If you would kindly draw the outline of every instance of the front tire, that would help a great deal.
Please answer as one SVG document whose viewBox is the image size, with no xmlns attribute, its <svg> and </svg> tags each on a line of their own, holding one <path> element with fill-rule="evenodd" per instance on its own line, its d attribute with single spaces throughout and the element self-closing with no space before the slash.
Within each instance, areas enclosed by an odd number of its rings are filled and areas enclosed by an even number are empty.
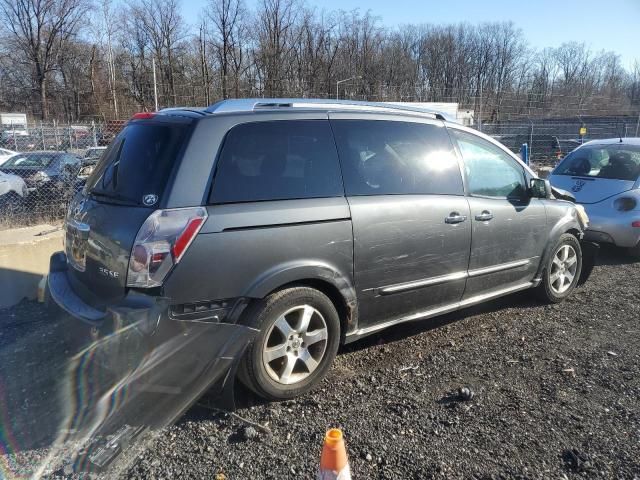
<svg viewBox="0 0 640 480">
<path fill-rule="evenodd" d="M 547 303 L 559 303 L 569 297 L 578 284 L 582 271 L 582 252 L 580 244 L 577 238 L 570 234 L 563 234 L 556 244 L 545 268 L 543 274 L 542 282 L 538 287 L 536 293 L 541 300 Z"/>
<path fill-rule="evenodd" d="M 239 368 L 239 378 L 248 387 L 259 395 L 269 400 L 286 400 L 306 393 L 319 383 L 326 374 L 338 350 L 340 335 L 340 320 L 335 307 L 329 298 L 319 291 L 309 287 L 296 287 L 285 289 L 274 293 L 252 305 L 245 314 L 247 324 L 261 331 L 247 349 Z"/>
</svg>

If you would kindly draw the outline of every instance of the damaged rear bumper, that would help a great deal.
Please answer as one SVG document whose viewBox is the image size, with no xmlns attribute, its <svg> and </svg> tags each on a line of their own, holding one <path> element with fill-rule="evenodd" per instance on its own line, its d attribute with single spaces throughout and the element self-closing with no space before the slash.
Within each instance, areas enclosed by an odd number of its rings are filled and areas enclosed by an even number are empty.
<svg viewBox="0 0 640 480">
<path fill-rule="evenodd" d="M 224 409 L 234 409 L 233 388 L 238 363 L 248 345 L 255 337 L 257 330 L 243 325 L 223 322 L 194 322 L 177 320 L 169 315 L 169 299 L 130 292 L 122 301 L 103 310 L 98 310 L 87 304 L 74 292 L 67 277 L 66 259 L 63 253 L 52 256 L 47 288 L 49 296 L 60 308 L 79 320 L 77 326 L 80 348 L 70 365 L 68 375 L 76 391 L 71 393 L 81 396 L 83 400 L 69 416 L 75 421 L 74 437 L 88 439 L 104 438 L 122 429 L 125 424 L 157 430 L 173 422 L 199 398 L 209 390 L 214 403 Z M 92 452 L 87 451 L 82 454 L 85 459 L 91 458 Z"/>
</svg>

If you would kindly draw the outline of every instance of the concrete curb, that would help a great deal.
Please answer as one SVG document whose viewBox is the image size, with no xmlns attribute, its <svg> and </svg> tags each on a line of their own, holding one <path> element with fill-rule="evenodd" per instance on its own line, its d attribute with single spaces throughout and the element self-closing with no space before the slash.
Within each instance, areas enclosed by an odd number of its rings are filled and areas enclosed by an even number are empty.
<svg viewBox="0 0 640 480">
<path fill-rule="evenodd" d="M 44 275 L 48 273 L 50 255 L 63 249 L 63 237 L 64 233 L 61 226 L 44 224 L 36 226 L 0 231 L 0 308 L 10 307 L 18 303 L 24 298 L 36 299 L 38 294 L 38 285 Z"/>
</svg>

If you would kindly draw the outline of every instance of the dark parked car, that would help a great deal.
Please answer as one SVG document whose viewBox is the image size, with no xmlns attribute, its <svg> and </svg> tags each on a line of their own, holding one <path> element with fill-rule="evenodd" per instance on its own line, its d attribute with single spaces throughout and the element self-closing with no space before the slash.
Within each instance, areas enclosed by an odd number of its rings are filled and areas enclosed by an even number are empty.
<svg viewBox="0 0 640 480">
<path fill-rule="evenodd" d="M 0 167 L 0 171 L 20 176 L 25 182 L 32 199 L 54 200 L 68 198 L 73 191 L 72 187 L 80 167 L 80 159 L 74 155 L 64 152 L 35 151 L 35 152 L 20 153 L 13 156 Z"/>
<path fill-rule="evenodd" d="M 0 137 L 0 145 L 1 147 L 18 151 L 32 151 L 42 146 L 42 142 L 41 138 L 37 138 L 33 135 L 23 131 L 19 133 L 15 133 L 11 131 L 4 131 Z"/>
<path fill-rule="evenodd" d="M 393 325 L 425 319 L 521 290 L 534 289 L 543 300 L 557 303 L 568 297 L 577 285 L 584 266 L 581 239 L 588 220 L 582 209 L 570 202 L 554 199 L 549 186 L 499 143 L 480 133 L 445 120 L 438 114 L 376 104 L 263 99 L 221 102 L 206 109 L 178 109 L 136 115 L 115 139 L 68 210 L 65 251 L 53 255 L 47 285 L 54 302 L 90 327 L 93 340 L 111 341 L 117 332 L 130 337 L 135 347 L 117 350 L 139 353 L 145 375 L 153 369 L 166 376 L 154 391 L 200 395 L 211 381 L 234 379 L 236 366 L 242 381 L 260 395 L 270 399 L 288 399 L 310 390 L 327 372 L 340 346 Z"/>
</svg>

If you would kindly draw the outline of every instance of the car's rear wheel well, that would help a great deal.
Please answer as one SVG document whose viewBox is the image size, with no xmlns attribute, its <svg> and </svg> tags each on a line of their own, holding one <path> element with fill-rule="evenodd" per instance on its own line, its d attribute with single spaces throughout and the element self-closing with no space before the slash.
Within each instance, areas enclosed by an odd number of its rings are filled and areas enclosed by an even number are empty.
<svg viewBox="0 0 640 480">
<path fill-rule="evenodd" d="M 295 287 L 307 287 L 316 289 L 328 297 L 335 307 L 340 319 L 341 341 L 341 345 L 344 341 L 345 335 L 348 326 L 351 313 L 344 298 L 337 287 L 330 283 L 322 280 L 314 279 L 302 279 L 282 285 L 267 294 L 266 297 L 278 291 Z"/>
</svg>

